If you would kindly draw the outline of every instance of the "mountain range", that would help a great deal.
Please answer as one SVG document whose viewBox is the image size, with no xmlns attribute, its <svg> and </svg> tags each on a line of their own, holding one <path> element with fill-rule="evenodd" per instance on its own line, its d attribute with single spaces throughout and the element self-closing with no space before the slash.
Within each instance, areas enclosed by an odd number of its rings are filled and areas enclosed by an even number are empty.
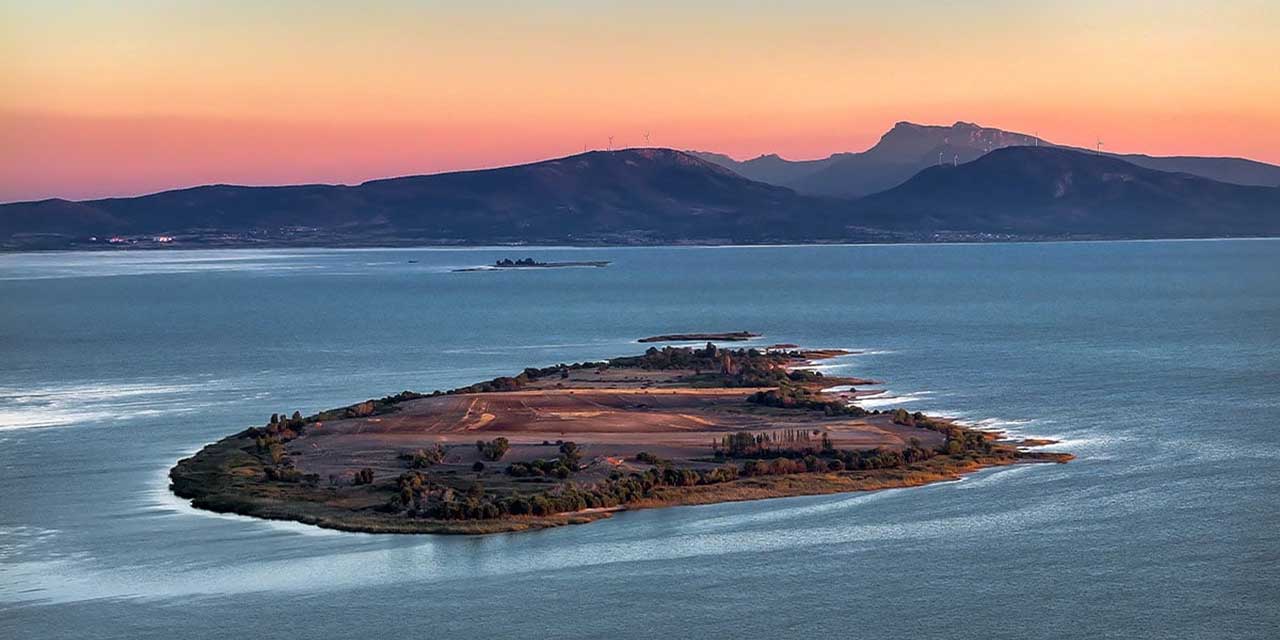
<svg viewBox="0 0 1280 640">
<path fill-rule="evenodd" d="M 729 170 L 686 153 L 667 149 L 631 149 L 618 151 L 594 151 L 568 157 L 512 167 L 377 180 L 354 186 L 316 185 L 269 187 L 211 185 L 135 197 L 73 202 L 59 199 L 0 205 L 0 236 L 12 245 L 43 246 L 95 238 L 159 235 L 207 244 L 313 243 L 324 244 L 438 244 L 548 242 L 642 244 L 691 240 L 702 242 L 782 242 L 843 237 L 836 218 L 823 217 L 835 204 L 799 194 L 790 189 L 749 180 Z"/>
<path fill-rule="evenodd" d="M 1222 237 L 1245 235 L 1274 235 L 1280 233 L 1280 188 L 1236 185 L 1189 174 L 1148 169 L 1118 158 L 1061 148 L 1023 146 L 998 149 L 965 164 L 928 167 L 897 187 L 854 201 L 853 217 L 863 224 L 885 229 L 983 232 L 1027 236 L 1138 238 Z"/>
<path fill-rule="evenodd" d="M 1012 146 L 1044 146 L 1073 149 L 1040 139 L 1036 136 L 960 122 L 947 126 L 922 125 L 900 121 L 872 147 L 863 152 L 835 154 L 823 159 L 790 161 L 771 154 L 744 161 L 737 161 L 723 154 L 694 151 L 695 155 L 721 165 L 751 179 L 792 188 L 803 194 L 859 197 L 897 186 L 924 169 L 941 164 L 956 164 L 969 162 L 991 151 Z M 1223 182 L 1249 186 L 1280 186 L 1280 166 L 1238 158 L 1192 157 L 1188 156 L 1162 157 L 1137 154 L 1104 154 L 1155 170 L 1187 173 Z M 1075 149 L 1097 154 L 1095 149 Z"/>
<path fill-rule="evenodd" d="M 1202 237 L 1280 235 L 1280 187 L 1232 183 L 1204 175 L 1265 183 L 1279 167 L 1237 159 L 1136 157 L 1142 162 L 1178 170 L 1166 171 L 1141 165 L 1132 158 L 1056 146 L 1024 135 L 959 123 L 951 127 L 927 127 L 899 123 L 868 151 L 798 164 L 768 156 L 727 168 L 721 156 L 652 148 L 599 151 L 511 167 L 376 180 L 357 185 L 307 185 L 272 187 L 210 185 L 135 197 L 73 202 L 59 199 L 0 205 L 0 248 L 23 249 L 107 246 L 356 246 L 505 243 L 639 244 L 912 241 L 1013 239 Z M 799 186 L 835 182 L 843 174 L 846 191 L 875 190 L 857 198 L 770 183 L 788 181 Z"/>
</svg>

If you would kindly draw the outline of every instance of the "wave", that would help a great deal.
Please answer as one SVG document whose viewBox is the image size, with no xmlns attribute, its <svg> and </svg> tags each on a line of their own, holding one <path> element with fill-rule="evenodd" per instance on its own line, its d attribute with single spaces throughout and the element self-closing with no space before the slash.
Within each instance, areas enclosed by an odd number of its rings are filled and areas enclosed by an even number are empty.
<svg viewBox="0 0 1280 640">
<path fill-rule="evenodd" d="M 309 257 L 307 253 L 264 250 L 201 250 L 195 251 L 117 252 L 57 252 L 45 254 L 19 254 L 0 258 L 0 280 L 37 280 L 71 278 L 106 277 L 230 271 L 294 271 L 324 268 L 320 264 L 290 262 Z"/>
<path fill-rule="evenodd" d="M 55 529 L 50 529 L 33 526 L 17 525 L 0 526 L 0 560 L 15 558 L 52 540 L 60 532 Z"/>
<path fill-rule="evenodd" d="M 898 395 L 892 395 L 887 391 L 882 391 L 873 395 L 856 398 L 854 403 L 865 409 L 869 409 L 901 405 L 929 400 L 934 392 L 925 390 Z"/>
<path fill-rule="evenodd" d="M 219 403 L 199 397 L 218 384 L 212 382 L 175 384 L 171 382 L 67 385 L 27 389 L 0 386 L 0 431 L 110 422 L 164 415 L 177 415 L 194 413 Z"/>
<path fill-rule="evenodd" d="M 957 488 L 966 490 L 983 488 L 995 484 L 1000 484 L 1037 468 L 1035 465 L 1014 465 L 1016 466 L 998 467 L 981 470 L 971 475 L 960 477 L 965 482 Z"/>
</svg>

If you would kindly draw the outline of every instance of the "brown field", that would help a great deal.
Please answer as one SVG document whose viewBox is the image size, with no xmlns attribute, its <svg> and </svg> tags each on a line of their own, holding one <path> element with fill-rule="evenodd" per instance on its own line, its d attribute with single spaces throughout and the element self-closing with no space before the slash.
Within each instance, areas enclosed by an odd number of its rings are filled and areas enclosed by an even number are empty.
<svg viewBox="0 0 1280 640">
<path fill-rule="evenodd" d="M 826 434 L 838 448 L 863 449 L 880 446 L 902 448 L 913 436 L 926 446 L 938 446 L 943 440 L 941 433 L 894 424 L 887 414 L 857 418 L 826 417 L 819 413 L 771 409 L 748 404 L 744 398 L 758 389 L 620 388 L 579 388 L 437 396 L 404 403 L 397 412 L 379 416 L 325 422 L 312 426 L 306 434 L 288 443 L 289 454 L 299 469 L 324 476 L 345 474 L 363 467 L 398 469 L 404 465 L 396 458 L 400 453 L 436 444 L 465 445 L 502 436 L 513 444 L 503 463 L 553 456 L 555 441 L 572 441 L 581 446 L 586 460 L 630 459 L 643 450 L 667 459 L 688 460 L 712 456 L 712 442 L 734 431 L 776 431 L 799 428 Z M 445 465 L 464 469 L 481 458 L 474 447 L 451 448 Z"/>
</svg>

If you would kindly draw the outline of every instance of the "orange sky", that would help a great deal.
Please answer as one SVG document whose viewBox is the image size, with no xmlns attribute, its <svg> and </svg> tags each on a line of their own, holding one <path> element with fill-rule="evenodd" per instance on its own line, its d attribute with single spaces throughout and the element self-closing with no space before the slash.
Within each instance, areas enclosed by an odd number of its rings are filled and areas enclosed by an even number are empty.
<svg viewBox="0 0 1280 640">
<path fill-rule="evenodd" d="M 0 201 L 57 196 L 76 198 L 132 194 L 201 183 L 357 182 L 368 178 L 515 163 L 603 147 L 611 134 L 617 146 L 641 145 L 647 129 L 654 145 L 723 151 L 740 157 L 772 152 L 797 159 L 866 148 L 897 120 L 944 124 L 960 120 L 1031 133 L 1059 143 L 1089 146 L 1100 136 L 1111 150 L 1171 154 L 1236 155 L 1280 163 L 1280 4 L 1273 0 L 1031 3 L 988 0 L 948 3 L 898 0 L 887 7 L 874 2 L 607 2 L 477 3 L 462 9 L 434 2 L 370 2 L 358 6 L 294 2 L 0 2 Z"/>
</svg>

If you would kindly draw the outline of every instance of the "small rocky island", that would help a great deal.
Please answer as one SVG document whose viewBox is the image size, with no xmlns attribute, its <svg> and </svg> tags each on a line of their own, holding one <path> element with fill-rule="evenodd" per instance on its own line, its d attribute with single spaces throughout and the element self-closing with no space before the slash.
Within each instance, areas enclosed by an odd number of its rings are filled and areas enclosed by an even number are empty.
<svg viewBox="0 0 1280 640">
<path fill-rule="evenodd" d="M 735 332 L 711 333 L 698 333 L 664 334 L 642 338 L 637 341 L 643 343 L 668 342 L 711 341 L 720 342 L 728 342 L 747 341 L 761 336 L 761 334 L 743 331 Z"/>
<path fill-rule="evenodd" d="M 531 258 L 524 258 L 515 260 L 506 258 L 495 261 L 493 265 L 478 267 L 470 267 L 453 270 L 459 272 L 486 271 L 500 269 L 554 268 L 591 267 L 603 268 L 609 265 L 612 261 L 577 261 L 555 262 L 538 262 Z"/>
<path fill-rule="evenodd" d="M 620 510 L 906 487 L 953 479 L 985 467 L 1036 462 L 1067 462 L 1072 455 L 1028 450 L 1046 441 L 1010 441 L 1004 435 L 905 410 L 867 411 L 856 405 L 873 381 L 825 375 L 811 368 L 815 362 L 847 354 L 839 350 L 726 349 L 709 343 L 704 347 L 651 347 L 641 355 L 537 368 L 456 389 L 429 393 L 404 392 L 308 416 L 282 414 L 209 445 L 171 469 L 172 490 L 198 508 L 363 532 L 473 534 L 535 529 L 598 520 Z"/>
</svg>

